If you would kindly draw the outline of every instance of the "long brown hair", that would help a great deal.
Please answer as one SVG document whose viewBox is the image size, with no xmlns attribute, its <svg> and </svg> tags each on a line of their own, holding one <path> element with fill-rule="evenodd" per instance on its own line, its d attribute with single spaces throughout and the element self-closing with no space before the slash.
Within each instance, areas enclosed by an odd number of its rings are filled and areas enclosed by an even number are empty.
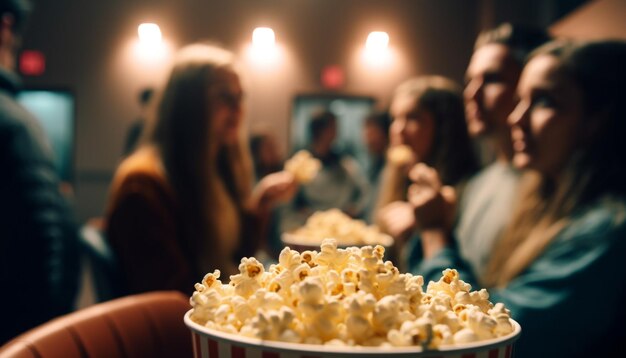
<svg viewBox="0 0 626 358">
<path fill-rule="evenodd" d="M 423 161 L 437 170 L 444 185 L 456 185 L 477 171 L 478 164 L 467 129 L 461 87 L 451 80 L 440 76 L 425 76 L 408 80 L 400 85 L 394 93 L 394 99 L 403 96 L 407 96 L 414 99 L 415 106 L 430 113 L 434 120 L 434 137 L 429 157 Z M 400 200 L 406 200 L 406 193 L 408 186 L 407 176 L 402 169 L 388 162 L 384 170 L 377 207 L 379 208 L 393 201 Z"/>
<path fill-rule="evenodd" d="M 575 212 L 610 195 L 618 200 L 603 202 L 604 205 L 616 205 L 623 211 L 622 201 L 626 191 L 626 168 L 624 161 L 626 150 L 622 137 L 626 130 L 626 72 L 623 67 L 626 57 L 626 41 L 607 41 L 582 44 L 555 42 L 541 47 L 532 56 L 548 55 L 560 60 L 560 69 L 580 86 L 584 99 L 583 107 L 585 119 L 592 134 L 570 158 L 558 182 L 537 173 L 530 172 L 524 175 L 521 186 L 522 195 L 510 225 L 505 231 L 501 240 L 495 247 L 482 283 L 487 287 L 504 286 L 525 269 L 536 259 L 568 223 Z M 623 220 L 622 214 L 615 220 Z"/>
<path fill-rule="evenodd" d="M 232 69 L 234 58 L 232 53 L 215 46 L 203 44 L 194 44 L 184 48 L 179 52 L 168 81 L 159 101 L 153 121 L 147 129 L 146 142 L 158 150 L 165 169 L 167 179 L 178 200 L 181 210 L 179 219 L 184 223 L 181 244 L 191 262 L 198 263 L 196 255 L 201 251 L 205 255 L 212 255 L 207 260 L 215 263 L 215 267 L 225 270 L 228 265 L 228 259 L 219 249 L 220 241 L 218 226 L 222 224 L 220 217 L 220 203 L 215 200 L 219 188 L 217 180 L 221 180 L 226 187 L 230 199 L 240 212 L 251 192 L 252 180 L 252 169 L 249 151 L 242 133 L 237 144 L 219 148 L 214 144 L 215 140 L 210 121 L 215 99 L 210 96 L 210 90 L 217 80 L 217 73 L 222 69 Z M 215 246 L 215 250 L 199 250 L 200 244 Z"/>
</svg>

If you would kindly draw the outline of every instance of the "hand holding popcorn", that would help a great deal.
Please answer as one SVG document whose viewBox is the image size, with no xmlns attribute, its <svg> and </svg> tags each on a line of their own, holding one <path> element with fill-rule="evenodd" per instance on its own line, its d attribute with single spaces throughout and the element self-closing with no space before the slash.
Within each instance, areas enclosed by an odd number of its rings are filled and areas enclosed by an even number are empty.
<svg viewBox="0 0 626 358">
<path fill-rule="evenodd" d="M 315 158 L 307 150 L 300 150 L 285 162 L 284 170 L 292 174 L 299 183 L 309 183 L 317 174 L 321 167 L 321 162 Z"/>
<path fill-rule="evenodd" d="M 389 148 L 387 152 L 387 159 L 392 165 L 399 166 L 407 165 L 413 163 L 415 160 L 415 156 L 412 149 L 407 145 L 394 145 Z"/>
</svg>

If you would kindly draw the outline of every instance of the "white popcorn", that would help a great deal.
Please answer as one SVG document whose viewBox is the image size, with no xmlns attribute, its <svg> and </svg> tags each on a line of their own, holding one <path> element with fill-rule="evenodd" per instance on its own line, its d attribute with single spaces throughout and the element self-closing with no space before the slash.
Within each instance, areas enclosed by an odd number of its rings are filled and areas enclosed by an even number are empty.
<svg viewBox="0 0 626 358">
<path fill-rule="evenodd" d="M 256 313 L 256 309 L 252 305 L 248 304 L 247 300 L 246 300 L 240 296 L 233 296 L 231 299 L 231 303 L 233 307 L 233 312 L 236 318 L 241 322 L 246 322 L 254 317 Z"/>
<path fill-rule="evenodd" d="M 301 264 L 301 257 L 300 253 L 287 247 L 279 253 L 279 264 L 282 269 L 292 270 L 294 266 L 297 266 Z"/>
<path fill-rule="evenodd" d="M 321 246 L 321 252 L 317 254 L 314 260 L 318 265 L 327 267 L 331 269 L 342 270 L 345 266 L 350 256 L 349 252 L 343 249 L 337 249 L 337 240 L 324 240 Z"/>
<path fill-rule="evenodd" d="M 294 318 L 294 314 L 292 310 L 286 307 L 284 307 L 279 310 L 261 311 L 253 318 L 250 324 L 243 327 L 240 333 L 245 336 L 271 340 L 277 340 L 281 337 L 292 339 L 296 336 L 289 328 Z"/>
<path fill-rule="evenodd" d="M 452 344 L 454 341 L 454 337 L 452 333 L 453 331 L 449 325 L 443 324 L 437 324 L 433 326 L 433 335 L 431 343 L 431 347 L 439 347 L 439 346 Z"/>
<path fill-rule="evenodd" d="M 510 311 L 505 308 L 504 304 L 500 303 L 496 303 L 494 307 L 488 311 L 489 315 L 496 321 L 497 325 L 494 333 L 498 336 L 506 335 L 510 333 L 514 330 L 512 325 L 509 319 L 510 315 Z"/>
<path fill-rule="evenodd" d="M 340 339 L 332 339 L 325 343 L 325 345 L 330 346 L 338 346 L 340 347 L 349 345 L 348 343 Z"/>
<path fill-rule="evenodd" d="M 387 159 L 392 165 L 399 166 L 409 164 L 415 161 L 415 157 L 412 149 L 407 145 L 396 145 L 389 148 L 387 152 Z"/>
<path fill-rule="evenodd" d="M 428 347 L 433 337 L 433 322 L 431 318 L 426 316 L 427 317 L 421 317 L 416 320 L 403 322 L 399 330 L 394 329 L 389 331 L 388 338 L 393 345 L 398 346 L 405 346 L 420 345 Z"/>
<path fill-rule="evenodd" d="M 254 258 L 243 258 L 240 263 L 239 268 L 240 274 L 230 276 L 231 281 L 231 285 L 235 287 L 235 292 L 236 294 L 247 298 L 262 287 L 260 280 L 264 271 L 264 267 L 259 261 Z"/>
<path fill-rule="evenodd" d="M 437 282 L 430 281 L 428 285 L 426 293 L 431 293 L 435 292 L 442 293 L 454 298 L 458 292 L 467 292 L 471 287 L 467 287 L 463 281 L 463 284 L 459 284 L 458 275 L 457 270 L 446 269 L 443 273 L 443 277 Z"/>
<path fill-rule="evenodd" d="M 471 291 L 471 286 L 460 280 L 456 270 L 446 269 L 439 281 L 429 283 L 426 292 L 423 291 L 423 279 L 420 275 L 403 274 L 389 261 L 383 261 L 384 250 L 382 246 L 338 248 L 336 240 L 328 239 L 323 242 L 319 251 L 307 251 L 302 253 L 286 248 L 281 252 L 278 263 L 270 266 L 267 272 L 259 261 L 253 258 L 243 258 L 239 266 L 239 274 L 231 276 L 229 285 L 219 281 L 220 274 L 217 270 L 206 275 L 201 282 L 195 285 L 196 290 L 190 298 L 193 311 L 190 317 L 195 322 L 211 329 L 267 340 L 339 346 L 373 346 L 384 347 L 421 345 L 432 350 L 441 346 L 468 343 L 510 334 L 513 330 L 509 311 L 500 303 L 492 305 L 486 290 Z"/>
<path fill-rule="evenodd" d="M 317 174 L 322 166 L 320 161 L 312 156 L 311 153 L 305 150 L 300 150 L 285 162 L 284 170 L 292 174 L 299 183 L 309 183 Z"/>
<path fill-rule="evenodd" d="M 344 308 L 347 313 L 346 324 L 347 336 L 357 341 L 368 341 L 374 332 L 369 318 L 376 307 L 376 299 L 372 294 L 368 294 L 363 291 L 360 291 L 348 297 L 344 300 Z"/>
<path fill-rule="evenodd" d="M 412 313 L 408 311 L 408 298 L 400 295 L 395 295 L 391 296 L 386 296 L 380 299 L 376 304 L 372 317 L 372 323 L 376 332 L 381 334 L 387 332 L 393 328 L 397 327 L 404 321 L 415 319 L 415 317 Z"/>
<path fill-rule="evenodd" d="M 495 319 L 484 313 L 476 306 L 470 306 L 466 311 L 468 316 L 467 323 L 467 327 L 473 330 L 477 335 L 481 339 L 485 339 L 494 338 L 495 336 L 494 332 L 496 328 L 497 324 Z"/>
<path fill-rule="evenodd" d="M 454 334 L 454 342 L 458 344 L 461 343 L 470 343 L 475 342 L 479 340 L 478 335 L 468 328 L 464 328 Z"/>
<path fill-rule="evenodd" d="M 342 246 L 357 245 L 374 245 L 379 244 L 387 247 L 393 245 L 393 240 L 390 236 L 385 234 L 375 225 L 368 226 L 364 221 L 353 219 L 338 209 L 332 209 L 325 211 L 320 211 L 316 212 L 308 218 L 304 226 L 285 235 L 284 240 L 288 243 L 304 245 L 319 245 L 325 238 L 333 238 L 337 240 L 337 244 Z"/>
</svg>

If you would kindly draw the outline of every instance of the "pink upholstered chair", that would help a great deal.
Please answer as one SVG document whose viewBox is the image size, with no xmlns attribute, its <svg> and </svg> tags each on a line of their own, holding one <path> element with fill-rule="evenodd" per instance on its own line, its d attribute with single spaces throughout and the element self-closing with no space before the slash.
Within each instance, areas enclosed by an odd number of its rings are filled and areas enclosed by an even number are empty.
<svg viewBox="0 0 626 358">
<path fill-rule="evenodd" d="M 167 292 L 155 292 L 129 296 L 95 305 L 58 318 L 33 329 L 15 338 L 0 348 L 0 358 L 73 358 L 100 357 L 105 358 L 125 357 L 129 358 L 158 357 L 193 357 L 190 331 L 184 326 L 183 315 L 190 308 L 188 297 L 176 291 Z"/>
</svg>

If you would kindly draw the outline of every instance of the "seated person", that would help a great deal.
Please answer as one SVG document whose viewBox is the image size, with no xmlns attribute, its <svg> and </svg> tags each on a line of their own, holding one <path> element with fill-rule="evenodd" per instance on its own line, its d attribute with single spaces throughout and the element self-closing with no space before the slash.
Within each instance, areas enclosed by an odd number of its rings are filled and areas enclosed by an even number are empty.
<svg viewBox="0 0 626 358">
<path fill-rule="evenodd" d="M 308 149 L 314 157 L 321 161 L 322 167 L 311 181 L 301 186 L 291 203 L 282 208 L 280 218 L 281 232 L 292 230 L 303 225 L 308 217 L 315 212 L 336 208 L 354 218 L 362 218 L 365 212 L 369 194 L 369 186 L 358 163 L 351 156 L 343 155 L 334 150 L 333 145 L 337 137 L 337 117 L 331 111 L 322 111 L 313 116 L 309 125 L 309 132 L 311 136 L 311 143 Z"/>
<path fill-rule="evenodd" d="M 507 118 L 516 104 L 515 91 L 526 57 L 534 48 L 546 42 L 549 38 L 545 30 L 505 23 L 493 29 L 483 31 L 477 38 L 474 51 L 466 72 L 466 85 L 464 94 L 469 134 L 476 140 L 487 144 L 486 148 L 491 147 L 495 160 L 481 170 L 469 180 L 459 200 L 455 232 L 460 252 L 478 274 L 485 270 L 491 249 L 510 220 L 512 208 L 516 200 L 521 171 L 512 165 L 513 149 Z M 414 261 L 420 258 L 413 256 Z"/>
<path fill-rule="evenodd" d="M 243 91 L 238 75 L 234 68 L 234 57 L 229 51 L 205 44 L 196 44 L 185 47 L 178 54 L 165 89 L 159 101 L 156 116 L 146 129 L 147 141 L 125 160 L 118 169 L 113 180 L 106 216 L 106 235 L 119 260 L 129 291 L 135 293 L 144 291 L 174 289 L 191 294 L 195 284 L 208 272 L 219 269 L 225 277 L 235 272 L 240 259 L 244 256 L 251 256 L 264 241 L 269 213 L 274 204 L 290 199 L 297 188 L 293 176 L 287 172 L 274 173 L 260 180 L 253 191 L 252 184 L 252 167 L 247 142 L 241 134 L 243 127 L 242 105 Z"/>
<path fill-rule="evenodd" d="M 376 215 L 376 221 L 384 230 L 395 238 L 399 249 L 414 232 L 415 224 L 411 206 L 406 200 L 406 194 L 410 181 L 408 175 L 409 170 L 419 162 L 436 167 L 442 174 L 445 185 L 459 186 L 478 169 L 478 165 L 467 130 L 465 119 L 461 88 L 451 80 L 436 75 L 411 79 L 400 85 L 394 95 L 391 108 L 392 123 L 390 129 L 390 143 L 389 156 L 380 187 Z M 454 220 L 453 214 L 448 220 Z"/>
<path fill-rule="evenodd" d="M 259 180 L 269 174 L 281 171 L 283 166 L 283 161 L 276 142 L 276 139 L 270 134 L 265 132 L 261 132 L 251 136 L 250 141 L 250 149 L 252 156 L 256 180 Z"/>
<path fill-rule="evenodd" d="M 73 311 L 78 287 L 80 264 L 78 233 L 71 210 L 60 189 L 60 184 L 54 164 L 52 151 L 38 120 L 15 100 L 21 85 L 14 69 L 16 52 L 30 8 L 28 2 L 13 0 L 0 0 L 0 291 L 0 303 L 4 309 L 0 325 L 0 345 L 20 334 L 57 316 Z"/>
<path fill-rule="evenodd" d="M 488 288 L 492 301 L 503 302 L 525 332 L 516 345 L 516 354 L 525 357 L 614 357 L 623 355 L 626 335 L 624 327 L 626 288 L 623 279 L 626 274 L 623 258 L 626 246 L 626 168 L 624 161 L 626 154 L 622 136 L 626 131 L 623 104 L 626 100 L 626 41 L 610 41 L 584 44 L 552 43 L 538 49 L 523 70 L 517 90 L 520 100 L 509 117 L 514 150 L 513 165 L 527 171 L 521 181 L 521 195 L 510 224 L 494 247 L 484 274 L 473 272 L 460 257 L 449 228 L 441 225 L 444 214 L 434 209 L 448 206 L 435 170 L 427 167 L 411 173 L 414 182 L 408 198 L 415 208 L 416 221 L 424 225 L 422 243 L 425 260 L 411 272 L 424 275 L 426 280 L 437 278 L 446 267 L 457 268 L 465 281 Z"/>
<path fill-rule="evenodd" d="M 367 159 L 365 168 L 365 172 L 372 191 L 372 192 L 365 217 L 368 222 L 373 222 L 372 214 L 375 206 L 375 201 L 378 196 L 377 190 L 379 189 L 383 169 L 386 163 L 386 155 L 389 144 L 389 129 L 391 122 L 391 118 L 388 112 L 376 112 L 372 113 L 366 117 L 363 129 L 363 139 L 367 152 Z"/>
</svg>

